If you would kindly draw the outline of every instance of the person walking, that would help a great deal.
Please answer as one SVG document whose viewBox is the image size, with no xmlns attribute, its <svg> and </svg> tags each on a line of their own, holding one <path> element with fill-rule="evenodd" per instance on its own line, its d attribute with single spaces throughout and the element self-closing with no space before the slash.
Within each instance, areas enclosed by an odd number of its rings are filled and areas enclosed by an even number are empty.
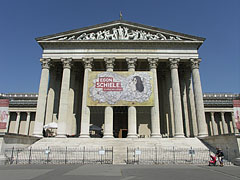
<svg viewBox="0 0 240 180">
<path fill-rule="evenodd" d="M 217 146 L 216 151 L 217 149 L 216 153 L 216 157 L 218 157 L 218 161 L 219 161 L 221 167 L 223 167 L 223 163 L 224 155 L 223 151 L 219 148 Z"/>
</svg>

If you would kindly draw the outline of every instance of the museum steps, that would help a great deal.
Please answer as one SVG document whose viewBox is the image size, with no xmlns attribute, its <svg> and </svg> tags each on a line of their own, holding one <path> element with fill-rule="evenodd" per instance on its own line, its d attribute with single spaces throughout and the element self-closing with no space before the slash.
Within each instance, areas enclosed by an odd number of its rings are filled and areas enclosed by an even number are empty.
<svg viewBox="0 0 240 180">
<path fill-rule="evenodd" d="M 94 148 L 108 148 L 113 149 L 113 164 L 125 164 L 128 159 L 127 155 L 127 151 L 130 149 L 146 148 L 150 149 L 151 148 L 160 148 L 173 149 L 171 148 L 180 149 L 199 149 L 208 150 L 206 146 L 197 138 L 157 138 L 138 138 L 136 139 L 120 138 L 67 138 L 44 138 L 31 145 L 32 149 L 45 148 L 63 148 L 61 149 L 68 148 L 76 148 L 85 147 L 89 149 Z"/>
</svg>

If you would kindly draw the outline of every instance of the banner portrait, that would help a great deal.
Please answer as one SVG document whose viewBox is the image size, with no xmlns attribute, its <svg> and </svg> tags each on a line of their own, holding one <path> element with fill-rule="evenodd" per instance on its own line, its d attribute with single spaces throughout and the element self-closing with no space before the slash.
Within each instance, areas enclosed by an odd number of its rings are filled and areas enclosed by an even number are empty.
<svg viewBox="0 0 240 180">
<path fill-rule="evenodd" d="M 124 72 L 89 72 L 88 91 L 88 96 L 87 105 L 90 106 L 148 106 L 154 106 L 153 82 L 152 73 L 150 72 Z"/>
<path fill-rule="evenodd" d="M 233 104 L 234 114 L 235 121 L 237 129 L 240 129 L 240 100 L 233 100 Z"/>
<path fill-rule="evenodd" d="M 4 129 L 8 128 L 6 127 L 8 119 L 9 113 L 8 115 L 9 100 L 7 99 L 0 99 L 0 129 Z"/>
</svg>

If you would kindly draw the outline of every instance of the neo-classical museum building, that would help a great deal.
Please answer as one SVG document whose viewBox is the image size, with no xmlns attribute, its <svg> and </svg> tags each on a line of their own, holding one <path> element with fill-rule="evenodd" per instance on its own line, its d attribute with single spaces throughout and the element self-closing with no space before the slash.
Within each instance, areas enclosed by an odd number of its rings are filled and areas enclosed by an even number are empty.
<svg viewBox="0 0 240 180">
<path fill-rule="evenodd" d="M 9 111 L 9 119 L 7 125 L 7 132 L 12 133 L 42 137 L 44 126 L 53 122 L 57 123 L 56 137 L 73 137 L 86 138 L 91 137 L 114 138 L 150 138 L 173 137 L 177 138 L 190 137 L 201 137 L 225 134 L 238 133 L 234 119 L 233 106 L 232 100 L 240 98 L 240 94 L 202 94 L 199 66 L 202 60 L 199 55 L 198 50 L 203 43 L 205 39 L 203 38 L 121 20 L 106 23 L 41 37 L 36 39 L 43 51 L 40 61 L 42 66 L 39 90 L 39 94 L 0 94 L 1 98 L 6 98 L 10 100 Z"/>
</svg>

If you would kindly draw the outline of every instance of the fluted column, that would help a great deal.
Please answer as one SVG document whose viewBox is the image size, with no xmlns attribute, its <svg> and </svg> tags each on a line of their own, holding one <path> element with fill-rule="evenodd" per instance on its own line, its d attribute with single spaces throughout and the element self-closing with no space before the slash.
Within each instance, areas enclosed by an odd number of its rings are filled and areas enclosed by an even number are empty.
<svg viewBox="0 0 240 180">
<path fill-rule="evenodd" d="M 70 135 L 74 135 L 71 133 L 73 132 L 74 124 L 76 123 L 75 119 L 74 110 L 74 102 L 75 98 L 74 100 L 75 94 L 75 81 L 76 67 L 73 67 L 72 69 L 70 81 L 70 85 L 68 97 L 68 116 L 67 114 L 69 121 L 67 129 L 67 133 Z M 76 131 L 76 128 L 75 129 Z"/>
<path fill-rule="evenodd" d="M 228 129 L 225 119 L 224 114 L 226 113 L 222 112 L 221 113 L 221 118 L 223 130 L 223 134 L 228 134 Z"/>
<path fill-rule="evenodd" d="M 83 59 L 84 67 L 85 67 L 84 74 L 83 90 L 82 97 L 82 105 L 81 122 L 81 129 L 80 138 L 89 138 L 89 133 L 90 115 L 90 109 L 87 105 L 87 100 L 88 82 L 88 72 L 90 72 L 92 68 L 92 66 L 93 58 L 85 58 L 87 59 Z"/>
<path fill-rule="evenodd" d="M 199 70 L 199 64 L 201 60 L 199 59 L 191 59 L 191 63 L 193 82 L 194 92 L 196 111 L 198 127 L 198 135 L 199 137 L 203 137 L 208 135 L 207 130 L 207 126 L 205 118 L 204 106 L 203 101 L 202 89 L 201 84 Z"/>
<path fill-rule="evenodd" d="M 50 59 L 41 59 L 40 61 L 42 64 L 42 70 L 40 83 L 38 97 L 37 105 L 36 116 L 35 120 L 34 127 L 33 135 L 36 136 L 41 137 L 44 135 L 42 134 L 43 128 L 44 119 L 46 107 L 46 101 L 48 85 L 49 73 L 50 64 Z"/>
<path fill-rule="evenodd" d="M 182 114 L 181 102 L 180 91 L 179 81 L 178 72 L 178 65 L 179 59 L 169 59 L 171 72 L 172 87 L 173 95 L 173 108 L 174 112 L 175 128 L 175 133 L 174 137 L 184 137 L 183 125 Z"/>
<path fill-rule="evenodd" d="M 67 131 L 67 126 L 70 120 L 68 116 L 68 104 L 69 104 L 68 100 L 70 84 L 71 65 L 72 59 L 70 58 L 68 59 L 62 59 L 63 67 L 63 72 L 61 88 L 60 100 L 59 111 L 58 128 L 57 133 L 57 137 L 66 137 Z"/>
<path fill-rule="evenodd" d="M 167 96 L 168 104 L 168 114 L 169 130 L 169 136 L 172 137 L 174 136 L 175 129 L 174 120 L 173 103 L 172 99 L 172 91 L 171 82 L 170 73 L 168 70 L 166 73 L 166 83 L 168 91 L 168 98 Z"/>
<path fill-rule="evenodd" d="M 55 74 L 56 72 L 54 68 L 56 67 L 52 66 L 51 65 L 50 72 L 49 88 L 47 97 L 46 112 L 45 124 L 51 123 L 53 118 L 53 113 L 54 103 L 55 93 L 55 89 L 54 91 L 55 87 L 54 88 L 56 80 L 55 77 L 56 79 L 56 74 Z"/>
<path fill-rule="evenodd" d="M 194 98 L 192 82 L 191 73 L 191 69 L 188 69 L 188 67 L 186 73 L 185 71 L 185 76 L 187 95 L 188 106 L 189 112 L 189 116 L 190 128 L 191 132 L 190 130 L 190 135 L 196 137 L 198 134 L 197 124 L 196 117 L 195 103 Z"/>
<path fill-rule="evenodd" d="M 17 114 L 15 126 L 14 131 L 15 134 L 18 134 L 19 130 L 20 121 L 20 117 L 21 113 L 20 112 L 16 112 Z"/>
<path fill-rule="evenodd" d="M 232 117 L 232 121 L 233 131 L 234 134 L 238 134 L 239 133 L 239 129 L 238 131 L 235 120 L 234 112 L 231 113 Z"/>
<path fill-rule="evenodd" d="M 213 131 L 213 135 L 218 135 L 218 131 L 216 122 L 214 116 L 214 112 L 210 112 L 211 116 L 212 128 L 213 128 L 212 131 Z"/>
<path fill-rule="evenodd" d="M 28 135 L 29 131 L 30 122 L 30 118 L 31 112 L 27 112 L 27 117 L 26 122 L 24 135 Z"/>
<path fill-rule="evenodd" d="M 148 59 L 150 70 L 152 72 L 153 76 L 153 85 L 154 101 L 154 105 L 155 106 L 151 107 L 151 128 L 152 132 L 151 137 L 154 138 L 161 138 L 160 125 L 160 118 L 159 113 L 160 109 L 159 104 L 158 90 L 157 73 L 157 67 L 158 59 Z"/>
<path fill-rule="evenodd" d="M 129 106 L 128 109 L 128 131 L 127 138 L 137 138 L 137 114 L 136 107 L 134 106 Z M 137 60 L 136 58 L 126 58 L 126 61 L 128 65 L 128 71 L 131 72 L 135 72 L 135 67 Z"/>
<path fill-rule="evenodd" d="M 189 120 L 189 115 L 187 101 L 187 93 L 185 79 L 185 75 L 186 71 L 182 70 L 180 72 L 181 77 L 180 82 L 182 88 L 181 89 L 182 99 L 183 113 L 185 121 L 184 120 L 185 126 L 185 132 L 186 137 L 189 137 L 190 135 Z"/>
<path fill-rule="evenodd" d="M 110 106 L 106 106 L 105 108 L 104 125 L 104 138 L 113 138 L 113 108 Z M 104 60 L 106 65 L 106 69 L 108 72 L 112 72 L 114 67 L 114 63 L 115 59 L 113 58 L 105 58 Z"/>
</svg>

